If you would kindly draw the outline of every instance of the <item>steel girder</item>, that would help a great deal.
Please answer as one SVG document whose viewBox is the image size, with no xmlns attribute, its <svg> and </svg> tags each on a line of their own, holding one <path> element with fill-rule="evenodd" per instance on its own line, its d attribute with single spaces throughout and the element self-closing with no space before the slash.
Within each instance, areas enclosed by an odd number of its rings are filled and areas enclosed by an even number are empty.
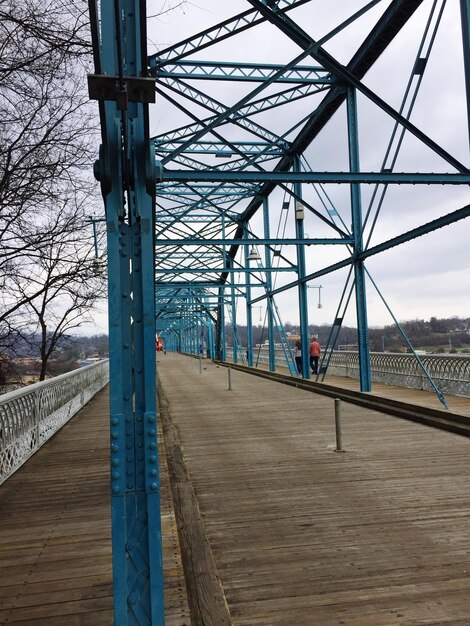
<svg viewBox="0 0 470 626">
<path fill-rule="evenodd" d="M 297 3 L 279 3 L 272 0 L 249 0 L 255 12 L 248 11 L 170 47 L 149 59 L 149 66 L 157 81 L 157 91 L 169 104 L 186 113 L 189 124 L 166 131 L 154 138 L 156 152 L 164 165 L 163 182 L 157 189 L 162 204 L 170 198 L 165 190 L 172 189 L 171 203 L 156 214 L 162 216 L 162 227 L 157 226 L 157 259 L 162 259 L 159 273 L 180 284 L 183 275 L 190 285 L 206 276 L 209 283 L 214 284 L 215 273 L 219 273 L 218 284 L 225 284 L 235 273 L 246 274 L 247 303 L 259 302 L 294 286 L 302 292 L 309 279 L 352 264 L 355 268 L 358 324 L 361 341 L 361 387 L 370 389 L 365 284 L 363 264 L 365 257 L 389 248 L 385 242 L 368 253 L 363 242 L 364 219 L 360 206 L 361 184 L 380 185 L 469 185 L 469 169 L 419 129 L 402 110 L 395 110 L 362 82 L 364 76 L 423 3 L 423 0 L 398 0 L 389 4 L 379 0 L 368 3 L 317 41 L 295 22 Z M 363 172 L 359 166 L 358 121 L 355 92 L 360 92 L 381 109 L 403 130 L 413 135 L 442 159 L 451 170 L 440 172 L 399 172 L 385 165 L 377 171 Z M 275 238 L 269 243 L 249 226 L 257 211 L 276 189 L 281 189 L 293 204 L 302 202 L 306 211 L 334 229 L 339 238 L 288 238 L 284 243 Z M 270 22 L 302 51 L 283 65 L 224 59 L 202 61 L 199 52 L 230 37 L 238 37 L 264 21 Z M 348 109 L 350 167 L 348 171 L 321 172 L 302 167 L 299 158 L 340 108 L 347 103 Z M 349 257 L 312 274 L 296 262 L 281 254 L 284 263 L 275 271 L 283 273 L 296 266 L 297 279 L 273 289 L 271 260 L 288 241 L 302 250 L 305 245 L 345 245 L 350 251 Z M 371 30 L 345 66 L 324 50 L 324 44 L 346 29 L 369 10 L 381 5 L 387 5 Z M 346 184 L 351 188 L 351 229 L 339 223 L 335 206 L 322 214 L 310 201 L 302 200 L 302 185 L 321 185 Z M 290 107 L 300 99 L 310 103 L 311 111 L 284 129 L 260 123 L 260 114 L 274 107 Z M 231 81 L 247 85 L 248 93 L 232 103 L 226 104 L 196 87 L 202 80 L 205 84 Z M 266 246 L 265 268 L 248 268 L 248 261 L 234 262 L 245 244 L 247 233 L 251 243 Z M 462 218 L 463 210 L 420 229 L 420 234 Z M 253 293 L 250 281 L 260 269 L 264 293 L 260 296 Z M 421 57 L 412 71 L 416 74 L 423 72 L 427 59 Z M 192 220 L 196 210 L 206 212 L 207 220 Z M 462 1 L 462 24 L 467 23 L 466 2 Z M 394 246 L 405 241 L 416 234 L 395 238 Z M 201 107 L 210 113 L 204 120 L 200 115 Z M 180 254 L 172 256 L 173 245 L 179 248 Z M 272 219 L 265 209 L 264 221 Z M 252 318 L 249 303 L 246 319 Z M 293 170 L 297 158 L 299 166 Z"/>
<path fill-rule="evenodd" d="M 132 524 L 120 517 L 132 502 L 138 522 L 154 514 L 159 492 L 153 451 L 139 460 L 137 445 L 155 443 L 152 426 L 140 433 L 140 419 L 155 418 L 151 380 L 155 373 L 150 347 L 156 330 L 169 348 L 200 354 L 203 342 L 211 356 L 226 357 L 226 321 L 233 327 L 234 359 L 239 357 L 236 322 L 241 301 L 245 304 L 248 329 L 247 362 L 253 363 L 252 306 L 266 301 L 271 370 L 275 368 L 274 340 L 283 330 L 274 297 L 290 289 L 297 289 L 304 351 L 308 332 L 307 282 L 342 268 L 353 268 L 360 352 L 361 389 L 370 390 L 365 261 L 372 256 L 469 216 L 469 205 L 373 246 L 369 243 L 386 191 L 392 185 L 469 185 L 468 159 L 457 158 L 410 120 L 413 104 L 395 109 L 368 86 L 365 76 L 411 19 L 423 22 L 423 42 L 439 19 L 431 23 L 430 14 L 445 11 L 445 0 L 371 0 L 317 39 L 300 24 L 314 24 L 314 10 L 308 0 L 247 0 L 247 10 L 146 58 L 143 3 L 119 0 L 113 8 L 103 2 L 101 36 L 97 30 L 97 10 L 91 1 L 96 71 L 103 90 L 107 77 L 118 76 L 116 96 L 100 103 L 104 144 L 98 170 L 105 198 L 109 254 L 112 360 L 112 414 L 114 433 L 132 445 L 131 462 L 113 449 L 113 489 L 117 486 L 113 536 L 116 562 L 124 566 L 123 555 L 129 555 L 129 534 L 134 532 Z M 116 575 L 116 607 L 132 623 L 161 623 L 159 570 L 147 571 L 147 565 L 160 547 L 145 525 L 139 539 L 138 578 L 147 581 L 136 596 L 122 576 Z M 395 127 L 383 164 L 373 171 L 362 171 L 358 127 L 361 123 L 358 94 L 382 111 Z M 304 157 L 336 114 L 344 114 L 344 142 L 347 149 L 347 166 L 341 171 L 321 171 L 310 167 Z M 290 41 L 281 63 L 254 62 L 244 38 L 260 27 L 271 27 L 271 36 Z M 397 171 L 395 165 L 405 132 L 442 162 L 440 171 Z M 161 134 L 151 137 L 147 102 L 132 101 L 133 81 L 151 75 L 164 111 Z M 355 42 L 347 62 L 340 62 L 324 45 L 343 35 L 371 10 L 376 19 L 365 39 Z M 345 246 L 345 257 L 312 271 L 307 269 L 307 246 Z M 460 0 L 467 106 L 470 112 L 470 0 Z M 425 52 L 421 46 L 410 75 L 411 94 L 416 97 L 431 47 Z M 337 184 L 349 187 L 350 200 L 334 204 L 327 190 Z M 117 468 L 120 463 L 145 477 L 125 482 Z M 362 185 L 373 185 L 372 202 L 365 209 Z M 224 58 L 224 50 L 239 50 L 240 58 Z M 314 225 L 314 237 L 305 233 L 307 217 Z M 127 418 L 136 426 L 131 437 L 124 428 Z M 178 114 L 179 126 L 172 125 L 171 109 Z M 129 397 L 140 398 L 133 412 Z M 334 11 L 334 3 L 325 3 L 325 11 Z M 155 281 L 155 293 L 145 281 Z M 149 248 L 155 253 L 155 271 Z"/>
<path fill-rule="evenodd" d="M 110 377 L 110 448 L 114 601 L 114 623 L 118 626 L 164 625 L 159 469 L 157 444 L 156 381 L 155 359 L 154 238 L 156 168 L 149 140 L 148 100 L 154 99 L 153 80 L 147 77 L 146 24 L 145 4 L 136 0 L 116 0 L 116 2 L 89 2 L 95 67 L 95 74 L 88 77 L 91 97 L 99 100 L 102 142 L 100 157 L 95 166 L 95 174 L 100 182 L 104 199 L 108 250 Z"/>
</svg>

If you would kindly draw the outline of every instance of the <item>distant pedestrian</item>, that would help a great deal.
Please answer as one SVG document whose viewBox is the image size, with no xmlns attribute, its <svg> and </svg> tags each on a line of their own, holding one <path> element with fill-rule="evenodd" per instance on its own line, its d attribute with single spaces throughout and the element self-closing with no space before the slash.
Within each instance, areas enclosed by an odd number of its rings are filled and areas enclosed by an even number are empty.
<svg viewBox="0 0 470 626">
<path fill-rule="evenodd" d="M 319 358 L 321 353 L 321 349 L 320 344 L 316 341 L 315 337 L 312 337 L 310 345 L 310 366 L 313 373 L 317 376 L 318 370 L 318 366 Z"/>
<path fill-rule="evenodd" d="M 294 349 L 294 353 L 295 361 L 298 373 L 300 374 L 302 370 L 302 356 L 301 343 L 302 342 L 298 341 L 295 344 Z"/>
</svg>

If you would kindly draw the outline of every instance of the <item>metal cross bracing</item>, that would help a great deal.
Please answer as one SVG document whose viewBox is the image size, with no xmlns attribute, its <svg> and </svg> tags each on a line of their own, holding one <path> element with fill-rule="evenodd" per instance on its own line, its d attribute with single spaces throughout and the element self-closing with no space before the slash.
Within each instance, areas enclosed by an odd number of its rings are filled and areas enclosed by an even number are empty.
<svg viewBox="0 0 470 626">
<path fill-rule="evenodd" d="M 470 86 L 470 0 L 380 0 L 333 3 L 320 0 L 246 0 L 244 10 L 148 56 L 146 47 L 145 3 L 126 0 L 104 3 L 89 1 L 96 74 L 90 78 L 90 94 L 101 102 L 102 147 L 96 170 L 105 199 L 109 259 L 113 529 L 116 624 L 163 624 L 163 616 L 158 509 L 158 470 L 155 433 L 155 335 L 161 336 L 165 348 L 225 360 L 228 347 L 233 346 L 233 358 L 254 365 L 253 308 L 264 304 L 270 370 L 276 370 L 274 343 L 281 342 L 288 364 L 293 362 L 277 299 L 289 292 L 298 312 L 303 354 L 308 354 L 308 282 L 341 270 L 346 276 L 320 372 L 324 375 L 347 308 L 354 301 L 358 330 L 361 390 L 371 389 L 368 331 L 367 289 L 380 289 L 366 264 L 378 254 L 468 217 Z M 467 138 L 454 149 L 428 128 L 417 105 L 433 59 L 433 51 L 449 12 L 461 22 L 460 62 L 464 81 L 459 92 L 466 111 L 459 136 Z M 389 197 L 399 189 L 428 190 L 445 187 L 456 204 L 429 219 L 386 236 L 376 234 Z M 380 90 L 380 67 L 390 48 L 403 69 L 393 97 Z M 241 347 L 238 323 L 247 324 L 247 345 Z M 443 125 L 453 123 L 436 107 L 433 118 Z M 153 39 L 172 40 L 171 26 Z M 308 359 L 303 359 L 302 377 L 310 378 Z M 156 93 L 157 105 L 149 109 L 151 94 Z M 373 151 L 368 133 L 374 135 Z"/>
<path fill-rule="evenodd" d="M 252 305 L 294 288 L 298 289 L 303 349 L 307 351 L 308 319 L 305 287 L 310 280 L 342 268 L 353 268 L 361 361 L 361 389 L 370 390 L 364 258 L 469 215 L 467 206 L 376 246 L 369 246 L 383 199 L 390 185 L 469 185 L 469 168 L 420 129 L 410 118 L 446 2 L 411 1 L 365 3 L 317 40 L 295 21 L 296 11 L 284 12 L 276 2 L 254 0 L 249 2 L 265 20 L 277 27 L 277 36 L 289 38 L 298 48 L 285 63 L 256 63 L 249 59 L 201 58 L 202 49 L 209 55 L 211 46 L 253 28 L 254 14 L 238 15 L 149 58 L 150 72 L 155 76 L 157 93 L 172 107 L 187 114 L 188 124 L 164 132 L 154 138 L 156 151 L 164 166 L 163 190 L 174 184 L 172 199 L 179 204 L 165 210 L 170 214 L 178 206 L 178 219 L 162 223 L 161 239 L 157 236 L 157 260 L 160 255 L 165 265 L 156 271 L 172 280 L 214 278 L 210 269 L 216 268 L 221 285 L 229 285 L 234 274 L 246 274 L 246 281 L 258 278 L 259 294 L 247 282 L 247 321 Z M 364 76 L 417 11 L 421 20 L 416 57 L 410 68 L 410 79 L 400 107 L 394 108 L 364 83 Z M 383 162 L 375 171 L 363 171 L 360 164 L 358 94 L 365 97 L 386 114 L 394 126 Z M 344 110 L 350 169 L 323 172 L 309 166 L 302 157 L 336 112 Z M 300 203 L 308 217 L 317 216 L 335 235 L 311 238 L 304 233 L 305 216 L 295 220 L 295 230 L 272 241 L 250 225 L 263 205 L 265 229 L 274 216 L 269 204 L 279 188 L 291 202 L 291 212 Z M 368 12 L 381 6 L 382 10 L 365 40 L 359 41 L 347 64 L 341 64 L 324 48 L 326 44 L 345 31 Z M 396 161 L 406 131 L 441 158 L 441 171 L 396 171 Z M 307 272 L 304 251 L 306 245 L 346 246 L 344 258 L 314 272 Z M 242 246 L 245 238 L 266 249 L 267 257 L 263 268 L 242 267 Z M 334 183 L 350 186 L 350 217 L 331 200 L 327 187 Z M 208 87 L 231 81 L 246 88 L 228 103 L 216 95 L 223 90 Z M 363 217 L 361 187 L 363 183 L 375 186 L 374 198 Z M 193 211 L 203 208 L 214 215 L 213 221 L 190 222 Z M 285 114 L 267 125 L 265 113 L 281 107 Z M 466 48 L 467 7 L 461 2 L 464 52 Z M 283 246 L 282 263 L 274 272 L 269 263 Z M 308 200 L 304 190 L 314 190 L 322 202 Z M 171 254 L 170 244 L 179 247 L 186 259 Z M 281 277 L 294 268 L 296 279 L 285 282 Z M 273 275 L 279 276 L 283 285 L 272 288 Z M 275 323 L 270 319 L 268 334 L 273 341 Z M 186 236 L 181 238 L 181 223 L 186 223 Z M 242 190 L 251 184 L 256 187 L 249 193 Z M 224 210 L 231 210 L 230 219 L 225 219 Z M 260 286 L 258 271 L 265 273 Z M 237 184 L 240 197 L 232 192 Z M 309 377 L 307 364 L 302 375 Z M 180 157 L 192 158 L 183 164 Z M 200 111 L 209 111 L 203 119 Z"/>
</svg>

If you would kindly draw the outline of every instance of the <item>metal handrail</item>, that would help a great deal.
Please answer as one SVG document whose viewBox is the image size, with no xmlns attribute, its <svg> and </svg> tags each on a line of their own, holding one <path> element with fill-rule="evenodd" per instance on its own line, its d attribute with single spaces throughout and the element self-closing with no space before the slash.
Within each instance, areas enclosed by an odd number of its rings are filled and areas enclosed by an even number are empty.
<svg viewBox="0 0 470 626">
<path fill-rule="evenodd" d="M 109 360 L 104 360 L 99 362 L 35 384 L 0 395 L 0 484 L 12 474 L 95 395 L 99 391 L 109 382 Z"/>
<path fill-rule="evenodd" d="M 431 386 L 412 354 L 380 353 L 371 353 L 371 374 L 373 382 L 382 383 L 424 390 L 431 390 Z M 470 356 L 456 355 L 420 355 L 421 360 L 440 389 L 445 393 L 452 395 L 470 396 Z M 359 359 L 357 351 L 340 351 L 334 350 L 332 355 L 328 370 L 328 376 L 342 376 L 359 380 Z M 282 351 L 276 350 L 276 361 L 278 365 L 287 367 Z M 259 363 L 268 363 L 268 357 L 261 352 Z M 227 358 L 230 354 L 230 350 L 227 350 Z"/>
</svg>

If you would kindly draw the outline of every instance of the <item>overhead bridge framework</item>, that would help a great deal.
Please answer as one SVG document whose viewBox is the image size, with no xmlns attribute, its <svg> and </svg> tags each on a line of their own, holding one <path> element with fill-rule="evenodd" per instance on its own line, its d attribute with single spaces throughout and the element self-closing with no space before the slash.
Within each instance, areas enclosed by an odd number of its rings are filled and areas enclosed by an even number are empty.
<svg viewBox="0 0 470 626">
<path fill-rule="evenodd" d="M 468 140 L 458 156 L 430 136 L 413 112 L 438 33 L 449 23 L 443 18 L 457 5 L 443 0 L 378 0 L 355 4 L 328 32 L 316 33 L 317 10 L 334 17 L 334 3 L 303 0 L 246 0 L 246 10 L 152 55 L 147 54 L 146 2 L 89 0 L 95 71 L 89 78 L 90 97 L 99 101 L 102 143 L 95 169 L 104 196 L 108 254 L 111 403 L 110 429 L 115 625 L 164 624 L 157 435 L 155 340 L 157 332 L 167 348 L 197 353 L 204 347 L 213 358 L 226 359 L 226 314 L 230 316 L 234 361 L 238 361 L 237 314 L 242 302 L 248 330 L 247 363 L 253 365 L 253 309 L 256 302 L 266 302 L 270 370 L 275 370 L 274 345 L 277 338 L 288 351 L 275 295 L 292 288 L 297 295 L 303 353 L 308 354 L 308 281 L 346 267 L 349 274 L 332 328 L 332 343 L 353 293 L 357 319 L 361 390 L 371 389 L 366 292 L 366 258 L 464 218 L 470 214 L 469 204 L 380 243 L 370 243 L 388 191 L 395 186 L 469 186 Z M 391 44 L 398 55 L 401 32 L 412 22 L 416 46 L 404 46 L 403 86 L 394 107 L 371 86 L 368 75 Z M 468 137 L 470 113 L 470 0 L 459 0 L 464 84 L 459 86 L 466 113 L 458 135 Z M 369 130 L 388 136 L 375 170 L 361 165 L 360 137 L 368 131 L 368 114 L 378 110 L 384 123 Z M 340 166 L 328 172 L 309 164 L 319 161 L 316 149 L 325 132 L 332 132 Z M 276 63 L 258 62 L 249 56 L 258 30 L 276 51 Z M 398 168 L 399 156 L 407 156 L 407 146 L 419 147 L 437 167 Z M 309 272 L 310 256 L 319 245 L 342 251 L 342 258 Z M 334 197 L 336 184 L 349 190 L 349 200 Z M 161 26 L 156 39 L 171 41 L 170 27 Z M 303 378 L 310 377 L 307 359 L 303 359 Z M 154 135 L 151 128 L 158 117 L 160 134 Z M 364 23 L 371 25 L 365 37 L 356 35 L 364 32 Z M 341 62 L 330 50 L 342 50 Z M 447 116 L 441 124 L 453 124 Z"/>
</svg>

